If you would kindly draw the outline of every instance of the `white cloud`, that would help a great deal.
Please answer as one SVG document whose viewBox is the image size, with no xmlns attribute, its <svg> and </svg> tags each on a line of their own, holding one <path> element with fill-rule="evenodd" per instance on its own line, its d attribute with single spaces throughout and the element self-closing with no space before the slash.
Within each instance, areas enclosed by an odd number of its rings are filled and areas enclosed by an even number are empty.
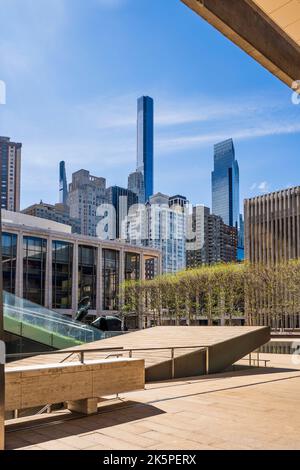
<svg viewBox="0 0 300 470">
<path fill-rule="evenodd" d="M 262 137 L 300 133 L 300 124 L 292 123 L 288 122 L 285 124 L 278 125 L 276 122 L 265 125 L 258 121 L 254 126 L 236 129 L 231 126 L 226 126 L 227 129 L 218 133 L 203 132 L 203 133 L 195 135 L 189 135 L 177 137 L 168 137 L 166 138 L 162 137 L 157 140 L 157 149 L 163 152 L 170 152 L 186 150 L 209 145 L 226 139 L 230 137 L 236 140 L 248 140 Z"/>
<path fill-rule="evenodd" d="M 209 122 L 226 121 L 233 119 L 249 119 L 249 115 L 257 118 L 267 112 L 271 114 L 278 105 L 273 101 L 271 105 L 268 99 L 263 100 L 259 97 L 254 97 L 251 101 L 248 97 L 247 102 L 244 98 L 227 101 L 218 101 L 201 96 L 197 96 L 192 98 L 182 98 L 177 96 L 173 98 L 161 96 L 153 94 L 155 103 L 155 124 L 156 128 L 165 128 L 173 126 L 195 125 Z M 99 129 L 120 129 L 131 128 L 136 125 L 136 107 L 137 93 L 110 97 L 100 97 L 94 98 L 92 102 L 79 104 L 77 110 L 83 118 Z"/>
<path fill-rule="evenodd" d="M 54 108 L 57 127 L 61 122 L 61 132 L 57 131 L 53 140 L 41 130 L 41 134 L 21 120 L 14 120 L 15 132 L 19 136 L 18 129 L 26 136 L 23 142 L 23 194 L 29 193 L 33 194 L 33 176 L 38 168 L 55 182 L 57 177 L 57 164 L 62 159 L 67 160 L 69 174 L 82 167 L 89 169 L 92 173 L 105 176 L 107 174 L 123 175 L 121 184 L 125 184 L 126 172 L 135 167 L 136 155 L 136 94 L 112 98 L 104 97 L 96 99 L 94 104 L 82 104 L 69 107 L 59 103 Z M 278 119 L 278 115 L 270 112 L 268 105 L 262 105 L 259 113 L 255 111 L 255 103 L 249 105 L 253 111 L 244 112 L 242 107 L 231 107 L 224 101 L 217 108 L 213 100 L 210 104 L 208 100 L 200 106 L 201 99 L 194 103 L 178 99 L 178 111 L 173 112 L 173 98 L 157 100 L 155 150 L 156 158 L 163 158 L 167 155 L 173 155 L 178 152 L 188 152 L 194 149 L 209 147 L 217 142 L 231 137 L 235 140 L 248 140 L 267 136 L 288 134 L 300 132 L 300 125 L 288 115 L 286 121 Z M 268 192 L 268 183 L 263 181 L 252 185 L 251 191 Z M 44 200 L 43 192 L 48 191 L 48 185 L 39 181 L 38 187 Z M 202 118 L 198 121 L 197 108 Z"/>
<path fill-rule="evenodd" d="M 258 184 L 258 189 L 261 193 L 265 193 L 269 192 L 269 186 L 268 182 L 264 181 Z"/>
<path fill-rule="evenodd" d="M 267 181 L 263 181 L 259 183 L 253 183 L 250 188 L 251 193 L 252 192 L 256 190 L 263 194 L 266 193 L 268 193 L 270 190 L 270 185 Z"/>
</svg>

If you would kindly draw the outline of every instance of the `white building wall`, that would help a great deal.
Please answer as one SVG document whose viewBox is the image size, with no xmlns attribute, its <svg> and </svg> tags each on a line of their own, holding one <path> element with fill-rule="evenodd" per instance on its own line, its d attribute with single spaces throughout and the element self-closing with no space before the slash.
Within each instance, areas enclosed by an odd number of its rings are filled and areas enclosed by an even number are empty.
<svg viewBox="0 0 300 470">
<path fill-rule="evenodd" d="M 170 208 L 168 204 L 169 198 L 168 196 L 157 194 L 150 199 L 150 204 L 133 209 L 129 214 L 124 223 L 125 238 L 131 244 L 150 247 L 162 251 L 162 273 L 176 273 L 186 268 L 186 212 L 181 208 Z"/>
</svg>

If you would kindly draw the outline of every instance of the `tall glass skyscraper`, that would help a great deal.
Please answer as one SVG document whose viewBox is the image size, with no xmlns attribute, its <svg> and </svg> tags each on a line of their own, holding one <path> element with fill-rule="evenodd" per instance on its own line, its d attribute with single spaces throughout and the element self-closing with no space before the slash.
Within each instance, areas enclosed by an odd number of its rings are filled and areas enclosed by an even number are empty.
<svg viewBox="0 0 300 470">
<path fill-rule="evenodd" d="M 232 138 L 223 142 L 216 144 L 214 148 L 214 170 L 212 173 L 212 213 L 222 217 L 224 223 L 227 225 L 238 228 L 239 226 L 239 166 L 237 161 L 235 158 L 235 150 Z"/>
<path fill-rule="evenodd" d="M 65 205 L 67 204 L 68 192 L 67 182 L 66 173 L 65 162 L 61 160 L 59 167 L 59 201 L 60 203 Z"/>
<path fill-rule="evenodd" d="M 153 194 L 154 188 L 153 178 L 154 142 L 154 103 L 152 98 L 145 96 L 138 99 L 137 122 L 137 171 L 143 175 L 144 179 L 144 198 L 138 198 L 145 200 L 139 202 L 147 202 Z"/>
</svg>

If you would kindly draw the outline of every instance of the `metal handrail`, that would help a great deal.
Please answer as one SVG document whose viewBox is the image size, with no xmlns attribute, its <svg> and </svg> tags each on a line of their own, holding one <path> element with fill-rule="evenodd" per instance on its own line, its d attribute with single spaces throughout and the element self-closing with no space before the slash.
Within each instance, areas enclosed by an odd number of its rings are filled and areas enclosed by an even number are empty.
<svg viewBox="0 0 300 470">
<path fill-rule="evenodd" d="M 251 359 L 251 361 L 250 363 L 250 359 L 244 358 L 243 358 L 238 361 L 247 361 L 252 368 L 252 363 L 255 368 L 257 362 L 257 366 L 260 367 L 260 363 L 264 363 L 264 367 L 267 367 L 267 363 L 271 361 L 270 360 L 262 359 L 256 360 L 258 359 Z"/>
<path fill-rule="evenodd" d="M 125 348 L 121 347 L 117 348 L 103 348 L 87 349 L 89 348 L 81 349 L 73 349 L 45 352 L 33 354 L 31 353 L 23 353 L 11 354 L 7 355 L 7 358 L 20 358 L 33 357 L 43 355 L 69 354 L 68 358 L 75 354 L 79 354 L 81 363 L 84 364 L 84 356 L 86 353 L 109 352 L 113 353 L 119 351 L 123 353 L 128 352 L 131 359 L 134 352 L 151 351 L 171 351 L 172 371 L 172 379 L 175 378 L 175 350 L 194 349 L 205 349 L 206 353 L 206 374 L 208 375 L 210 371 L 209 366 L 209 346 L 205 345 L 199 345 L 193 346 L 187 345 L 189 346 L 158 347 L 138 348 Z"/>
<path fill-rule="evenodd" d="M 60 363 L 64 362 L 74 354 L 79 354 L 81 363 L 84 364 L 84 353 L 110 352 L 113 352 L 104 358 L 108 359 L 111 357 L 120 357 L 124 355 L 122 353 L 128 352 L 131 359 L 133 356 L 133 352 L 152 351 L 171 351 L 171 379 L 175 378 L 175 350 L 194 349 L 205 349 L 205 369 L 206 375 L 210 375 L 210 365 L 209 350 L 210 346 L 204 345 L 198 345 L 196 346 L 184 346 L 162 347 L 134 348 L 110 348 L 80 349 L 53 351 L 44 352 L 35 354 L 29 353 L 8 354 L 7 358 L 24 357 L 33 357 L 43 355 L 68 354 Z M 265 368 L 268 361 L 260 358 L 260 353 L 256 350 L 257 360 L 253 359 L 254 363 L 257 362 L 259 368 L 261 362 L 265 362 Z M 47 404 L 37 413 L 40 414 L 51 411 L 51 404 Z M 249 361 L 249 365 L 252 366 L 252 353 L 249 354 L 249 359 L 239 359 Z M 120 354 L 116 353 L 120 350 Z M 18 413 L 17 409 L 15 413 Z"/>
<path fill-rule="evenodd" d="M 87 353 L 113 351 L 122 351 L 126 352 L 133 351 L 149 351 L 156 350 L 189 349 L 193 349 L 206 348 L 211 346 L 205 345 L 197 345 L 193 346 L 187 345 L 189 346 L 180 346 L 158 347 L 134 348 L 125 348 L 121 347 L 107 348 L 99 348 L 91 349 L 87 348 L 83 349 L 71 349 L 69 348 L 65 350 L 50 351 L 46 351 L 33 353 L 18 353 L 8 354 L 5 356 L 9 358 L 22 357 L 20 358 L 33 357 L 43 355 L 49 355 L 64 354 L 71 353 L 69 354 L 82 353 Z"/>
<path fill-rule="evenodd" d="M 31 353 L 25 353 L 9 354 L 5 356 L 8 358 L 18 358 L 34 357 L 42 355 L 46 355 L 65 354 L 70 353 L 58 364 L 62 364 L 75 354 L 78 354 L 80 357 L 80 362 L 84 365 L 84 353 L 109 352 L 113 352 L 104 358 L 106 360 L 112 357 L 120 357 L 124 355 L 122 353 L 128 352 L 131 359 L 133 356 L 133 352 L 150 351 L 171 351 L 171 376 L 173 380 L 175 377 L 175 350 L 192 349 L 205 349 L 206 353 L 205 361 L 206 365 L 206 375 L 208 375 L 210 371 L 209 368 L 209 346 L 197 346 L 186 346 L 164 347 L 138 348 L 134 348 L 126 349 L 121 347 L 119 348 L 108 348 L 82 349 L 51 351 L 33 354 Z M 50 412 L 51 408 L 51 404 L 47 404 L 40 410 L 35 414 L 38 415 L 43 414 L 45 411 Z M 18 414 L 18 410 L 16 410 L 15 416 L 16 418 Z M 116 353 L 120 351 L 120 354 Z"/>
<path fill-rule="evenodd" d="M 113 347 L 114 348 L 74 349 L 51 351 L 32 354 L 33 353 L 23 353 L 9 354 L 5 357 L 12 359 L 17 358 L 26 358 L 30 357 L 63 354 L 69 354 L 60 363 L 67 361 L 73 354 L 79 354 L 79 361 L 84 365 L 84 356 L 87 352 L 89 354 L 98 353 L 115 353 L 120 351 L 119 357 L 120 356 L 127 352 L 129 353 L 129 358 L 132 358 L 134 352 L 152 351 L 170 351 L 172 364 L 172 378 L 175 378 L 175 350 L 194 349 L 205 349 L 206 353 L 206 374 L 210 374 L 209 351 L 210 346 L 204 345 L 197 345 L 193 346 L 187 345 L 189 346 L 156 347 L 136 348 Z M 269 362 L 264 360 L 260 359 L 260 355 L 257 350 L 257 359 L 253 363 L 257 362 L 258 366 L 262 362 Z M 248 360 L 251 367 L 252 363 L 252 353 L 249 354 L 249 359 L 239 359 L 242 360 Z M 110 354 L 104 358 L 106 359 L 119 356 L 116 354 Z"/>
<path fill-rule="evenodd" d="M 10 359 L 17 358 L 28 358 L 32 357 L 49 355 L 64 354 L 69 354 L 68 358 L 74 354 L 79 354 L 82 352 L 96 352 L 117 351 L 122 350 L 122 348 L 98 348 L 96 349 L 83 349 L 85 350 L 79 349 L 71 349 L 52 351 L 48 351 L 29 353 L 19 353 L 7 354 L 6 357 Z"/>
</svg>

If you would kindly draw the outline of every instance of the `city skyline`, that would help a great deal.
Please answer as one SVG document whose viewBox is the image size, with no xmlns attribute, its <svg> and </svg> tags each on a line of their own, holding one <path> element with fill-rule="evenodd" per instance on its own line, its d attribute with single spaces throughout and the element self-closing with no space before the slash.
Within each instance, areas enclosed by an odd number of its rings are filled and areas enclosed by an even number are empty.
<svg viewBox="0 0 300 470">
<path fill-rule="evenodd" d="M 67 0 L 49 2 L 45 0 L 43 8 L 35 5 L 35 12 L 25 0 L 21 6 L 14 0 L 2 0 L 4 21 L 7 14 L 16 34 L 11 40 L 11 29 L 3 22 L 3 39 L 0 45 L 3 52 L 3 79 L 7 85 L 7 105 L 1 108 L 1 133 L 23 143 L 22 192 L 21 209 L 42 199 L 50 203 L 57 202 L 57 164 L 65 159 L 68 169 L 68 177 L 83 166 L 94 174 L 107 177 L 108 185 L 126 186 L 127 175 L 134 169 L 136 150 L 136 98 L 142 95 L 152 96 L 156 104 L 155 152 L 156 174 L 156 191 L 172 194 L 180 192 L 193 202 L 210 206 L 210 173 L 212 169 L 213 146 L 216 142 L 233 137 L 241 169 L 241 200 L 255 195 L 298 184 L 297 176 L 299 169 L 297 151 L 299 144 L 299 107 L 291 104 L 291 91 L 191 12 L 179 2 L 167 0 L 159 8 L 154 5 L 145 15 L 146 2 L 121 1 L 113 7 L 95 0 L 91 0 L 84 6 L 83 33 L 80 29 L 82 9 L 80 2 Z M 114 56 L 103 47 L 109 29 L 115 52 Z M 156 39 L 152 37 L 145 26 L 146 21 L 155 21 L 157 29 Z M 216 49 L 213 61 L 202 44 L 208 41 Z M 54 38 L 60 41 L 60 52 L 55 43 L 45 54 L 45 44 L 49 45 Z M 34 26 L 24 35 L 23 19 Z M 93 45 L 96 40 L 99 45 L 99 57 L 93 54 Z M 119 56 L 126 56 L 126 71 Z M 75 50 L 79 52 L 75 62 L 72 57 Z M 136 39 L 143 33 L 141 44 Z M 89 23 L 96 27 L 87 29 Z M 126 44 L 121 43 L 126 34 Z M 36 171 L 40 177 L 36 182 Z M 41 40 L 36 44 L 37 35 Z M 169 15 L 174 19 L 169 23 Z M 35 20 L 39 16 L 39 25 Z"/>
</svg>

